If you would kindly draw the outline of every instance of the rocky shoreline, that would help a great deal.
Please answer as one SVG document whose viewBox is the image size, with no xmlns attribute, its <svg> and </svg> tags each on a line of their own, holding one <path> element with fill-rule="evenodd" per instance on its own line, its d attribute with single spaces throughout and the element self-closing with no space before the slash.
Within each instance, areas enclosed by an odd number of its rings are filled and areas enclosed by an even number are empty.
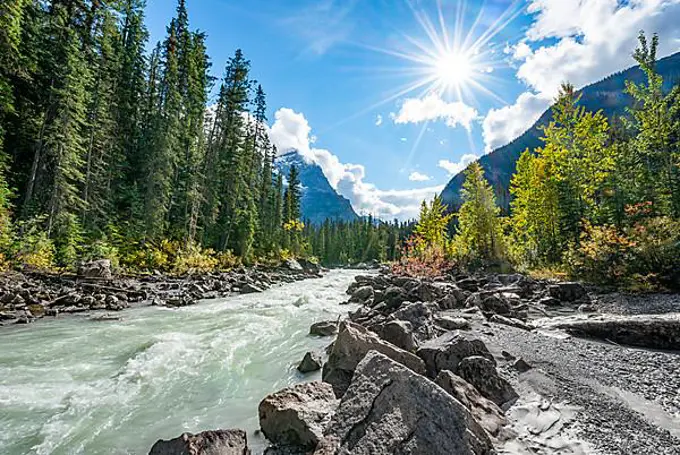
<svg viewBox="0 0 680 455">
<path fill-rule="evenodd" d="M 265 455 L 398 454 L 680 454 L 680 317 L 674 301 L 656 295 L 647 311 L 640 311 L 639 304 L 631 317 L 625 309 L 627 296 L 618 296 L 618 311 L 612 311 L 613 295 L 600 296 L 578 283 L 536 281 L 522 275 L 448 276 L 429 281 L 383 274 L 358 276 L 348 289 L 349 301 L 360 305 L 344 322 L 331 321 L 314 324 L 309 331 L 313 336 L 337 336 L 324 353 L 307 353 L 298 368 L 303 373 L 323 368 L 322 381 L 298 384 L 265 397 L 259 405 L 260 428 L 271 445 Z M 154 455 L 185 454 L 250 455 L 246 433 L 239 430 L 222 430 L 157 442 L 150 453 Z M 661 352 L 638 348 L 667 349 Z"/>
<path fill-rule="evenodd" d="M 321 267 L 308 261 L 289 260 L 277 267 L 242 267 L 229 272 L 192 274 L 178 277 L 159 274 L 131 276 L 117 276 L 112 273 L 110 263 L 105 260 L 90 262 L 80 267 L 77 274 L 50 274 L 34 272 L 11 272 L 0 275 L 0 326 L 30 323 L 38 319 L 80 313 L 92 313 L 95 320 L 109 320 L 117 318 L 116 313 L 136 305 L 150 305 L 172 307 L 181 307 L 194 304 L 200 300 L 223 298 L 231 295 L 261 292 L 275 285 L 320 277 L 322 272 Z"/>
</svg>

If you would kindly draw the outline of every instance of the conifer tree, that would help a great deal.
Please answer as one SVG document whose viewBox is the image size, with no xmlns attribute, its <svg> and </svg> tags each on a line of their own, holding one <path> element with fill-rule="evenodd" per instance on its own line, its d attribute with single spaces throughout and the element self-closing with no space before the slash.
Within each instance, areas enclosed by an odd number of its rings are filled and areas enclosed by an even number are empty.
<svg viewBox="0 0 680 455">
<path fill-rule="evenodd" d="M 502 231 L 500 221 L 500 208 L 496 205 L 495 196 L 492 188 L 484 176 L 484 171 L 479 163 L 475 162 L 470 165 L 465 172 L 466 179 L 463 185 L 462 196 L 463 203 L 458 213 L 458 239 L 469 251 L 474 258 L 485 259 L 497 259 L 501 257 L 502 249 Z"/>
</svg>

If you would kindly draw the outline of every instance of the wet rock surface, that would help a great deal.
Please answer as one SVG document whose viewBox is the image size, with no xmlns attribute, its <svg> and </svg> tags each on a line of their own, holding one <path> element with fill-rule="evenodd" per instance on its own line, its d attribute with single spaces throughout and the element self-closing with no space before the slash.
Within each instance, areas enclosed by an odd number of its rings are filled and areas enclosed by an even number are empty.
<svg viewBox="0 0 680 455">
<path fill-rule="evenodd" d="M 150 450 L 149 455 L 250 455 L 251 452 L 247 444 L 247 437 L 244 431 L 240 430 L 219 430 L 215 431 L 207 431 L 195 435 L 186 433 L 177 438 L 169 440 L 160 440 L 156 442 Z"/>
</svg>

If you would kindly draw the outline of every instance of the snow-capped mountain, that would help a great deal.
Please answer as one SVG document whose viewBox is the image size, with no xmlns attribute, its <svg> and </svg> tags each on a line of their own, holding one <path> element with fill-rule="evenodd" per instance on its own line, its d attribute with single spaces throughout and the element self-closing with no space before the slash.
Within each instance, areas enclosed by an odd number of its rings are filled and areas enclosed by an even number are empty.
<svg viewBox="0 0 680 455">
<path fill-rule="evenodd" d="M 331 185 L 318 164 L 311 162 L 307 162 L 299 152 L 293 150 L 278 157 L 275 161 L 275 167 L 286 179 L 293 164 L 298 169 L 301 186 L 301 210 L 303 219 L 315 224 L 323 223 L 327 219 L 335 220 L 352 221 L 358 219 L 358 215 L 354 211 L 349 200 L 336 192 Z"/>
</svg>

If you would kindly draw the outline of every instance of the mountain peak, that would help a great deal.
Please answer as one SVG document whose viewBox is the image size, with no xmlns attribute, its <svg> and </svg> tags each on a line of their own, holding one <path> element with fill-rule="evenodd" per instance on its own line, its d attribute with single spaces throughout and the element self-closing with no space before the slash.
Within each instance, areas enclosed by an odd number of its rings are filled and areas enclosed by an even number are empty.
<svg viewBox="0 0 680 455">
<path fill-rule="evenodd" d="M 308 162 L 299 151 L 293 149 L 278 156 L 275 161 L 275 168 L 286 177 L 293 165 L 298 169 L 302 195 L 301 200 L 301 210 L 303 219 L 315 224 L 320 224 L 328 219 L 332 220 L 353 221 L 359 218 L 353 209 L 349 200 L 338 194 L 336 190 L 331 186 L 322 169 L 319 165 L 313 162 Z"/>
</svg>

